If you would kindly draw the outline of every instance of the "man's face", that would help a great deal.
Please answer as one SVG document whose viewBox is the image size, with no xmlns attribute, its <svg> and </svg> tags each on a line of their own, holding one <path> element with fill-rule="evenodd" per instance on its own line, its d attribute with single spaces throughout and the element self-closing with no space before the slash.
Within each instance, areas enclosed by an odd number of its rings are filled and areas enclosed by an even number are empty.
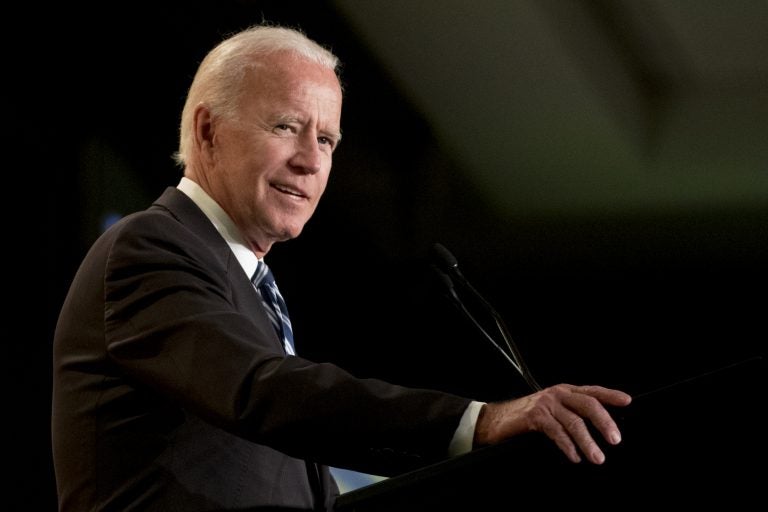
<svg viewBox="0 0 768 512">
<path fill-rule="evenodd" d="M 272 56 L 247 76 L 236 119 L 218 119 L 213 122 L 211 154 L 212 164 L 208 178 L 213 197 L 232 218 L 254 250 L 263 256 L 273 243 L 297 237 L 314 212 L 327 184 L 332 162 L 332 154 L 340 139 L 340 124 L 342 93 L 337 77 L 332 70 L 290 54 L 279 53 Z"/>
</svg>

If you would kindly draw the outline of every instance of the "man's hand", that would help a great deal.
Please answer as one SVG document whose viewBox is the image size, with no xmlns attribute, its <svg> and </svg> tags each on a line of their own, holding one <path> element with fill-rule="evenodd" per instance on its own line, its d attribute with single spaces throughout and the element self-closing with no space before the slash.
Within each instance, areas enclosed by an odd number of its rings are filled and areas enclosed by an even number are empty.
<svg viewBox="0 0 768 512">
<path fill-rule="evenodd" d="M 514 400 L 486 404 L 482 409 L 477 421 L 474 440 L 475 446 L 496 444 L 516 435 L 534 431 L 542 432 L 552 439 L 573 463 L 580 462 L 582 452 L 591 463 L 602 464 L 606 457 L 589 431 L 587 422 L 591 423 L 609 444 L 616 445 L 621 441 L 620 431 L 605 406 L 627 406 L 631 401 L 631 396 L 621 391 L 598 386 L 578 386 L 567 384 L 559 384 Z"/>
</svg>

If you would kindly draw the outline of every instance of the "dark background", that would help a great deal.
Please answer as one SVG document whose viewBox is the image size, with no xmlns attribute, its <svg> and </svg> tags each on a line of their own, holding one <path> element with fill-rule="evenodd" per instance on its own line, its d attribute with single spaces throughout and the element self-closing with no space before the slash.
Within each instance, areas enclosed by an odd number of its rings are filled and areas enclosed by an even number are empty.
<svg viewBox="0 0 768 512">
<path fill-rule="evenodd" d="M 501 314 L 539 382 L 599 383 L 639 393 L 765 354 L 768 192 L 759 178 L 754 187 L 759 200 L 714 202 L 708 207 L 548 211 L 498 208 L 475 181 L 475 169 L 452 151 L 423 112 L 333 2 L 220 2 L 110 3 L 91 8 L 33 4 L 5 19 L 8 52 L 6 77 L 13 132 L 7 150 L 8 257 L 13 291 L 6 330 L 11 350 L 8 411 L 13 481 L 10 493 L 20 510 L 55 510 L 55 491 L 50 454 L 51 341 L 58 310 L 79 262 L 109 217 L 142 209 L 181 177 L 172 160 L 182 102 L 198 62 L 224 35 L 265 19 L 299 27 L 341 56 L 346 93 L 343 117 L 344 140 L 337 153 L 327 195 L 300 238 L 275 247 L 268 257 L 292 312 L 299 352 L 306 357 L 337 362 L 360 376 L 375 376 L 403 384 L 433 387 L 489 401 L 526 393 L 524 381 L 458 313 L 445 298 L 429 264 L 429 247 L 439 241 L 454 253 L 464 274 Z M 758 412 L 766 409 L 763 398 L 753 405 Z M 528 162 L 523 154 L 510 169 Z"/>
</svg>

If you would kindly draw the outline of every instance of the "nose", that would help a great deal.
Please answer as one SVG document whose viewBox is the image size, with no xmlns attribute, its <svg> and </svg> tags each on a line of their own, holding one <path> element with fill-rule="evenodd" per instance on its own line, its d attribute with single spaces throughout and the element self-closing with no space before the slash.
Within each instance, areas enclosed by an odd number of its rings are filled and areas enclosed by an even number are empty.
<svg viewBox="0 0 768 512">
<path fill-rule="evenodd" d="M 291 165 L 302 170 L 304 173 L 313 174 L 320 172 L 322 168 L 322 164 L 324 156 L 317 138 L 314 134 L 308 133 L 297 139 L 297 142 L 294 154 L 290 161 Z"/>
</svg>

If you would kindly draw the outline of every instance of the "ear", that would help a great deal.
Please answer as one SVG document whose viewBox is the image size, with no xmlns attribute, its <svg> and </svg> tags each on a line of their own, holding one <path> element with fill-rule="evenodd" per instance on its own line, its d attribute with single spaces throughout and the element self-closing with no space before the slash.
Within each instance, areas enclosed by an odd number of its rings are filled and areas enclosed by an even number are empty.
<svg viewBox="0 0 768 512">
<path fill-rule="evenodd" d="M 193 128 L 195 147 L 203 158 L 210 158 L 214 142 L 214 121 L 209 109 L 205 104 L 201 103 L 195 109 L 193 117 Z"/>
</svg>

